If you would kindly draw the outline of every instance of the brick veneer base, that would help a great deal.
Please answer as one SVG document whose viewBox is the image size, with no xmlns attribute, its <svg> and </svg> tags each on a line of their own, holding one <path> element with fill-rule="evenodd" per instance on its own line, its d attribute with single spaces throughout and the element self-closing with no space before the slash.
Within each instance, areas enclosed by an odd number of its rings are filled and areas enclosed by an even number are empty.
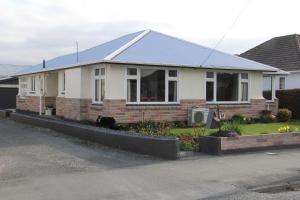
<svg viewBox="0 0 300 200">
<path fill-rule="evenodd" d="M 229 137 L 222 137 L 204 136 L 199 138 L 199 142 L 201 147 L 202 152 L 212 154 L 217 154 L 217 155 L 225 153 L 232 153 L 246 151 L 250 151 L 264 149 L 274 149 L 281 148 L 296 147 L 300 147 L 300 133 L 285 133 L 281 134 L 273 134 L 261 135 L 251 136 Z"/>
<path fill-rule="evenodd" d="M 142 120 L 167 121 L 187 121 L 189 110 L 194 107 L 216 109 L 216 105 L 206 104 L 206 100 L 181 100 L 181 104 L 167 105 L 126 105 L 126 100 L 104 100 L 103 104 L 93 105 L 91 99 L 80 99 L 57 97 L 56 100 L 56 114 L 65 118 L 75 120 L 86 120 L 95 121 L 99 115 L 109 117 L 114 117 L 118 123 L 134 123 Z M 249 104 L 233 104 L 219 105 L 220 112 L 225 114 L 226 118 L 231 118 L 233 114 L 240 114 L 247 117 L 258 117 L 261 110 L 267 109 L 266 103 L 264 99 L 253 99 Z M 39 97 L 29 97 L 24 100 L 17 98 L 17 108 L 23 110 L 28 110 L 38 112 L 39 110 Z M 276 100 L 274 103 L 270 103 L 269 107 L 275 114 L 277 111 L 278 103 Z M 54 99 L 50 100 L 44 102 L 50 102 Z"/>
<path fill-rule="evenodd" d="M 16 108 L 19 110 L 21 110 L 35 112 L 39 112 L 40 108 L 40 97 L 38 96 L 28 96 L 25 98 L 20 98 L 18 95 L 16 98 Z M 44 113 L 45 107 L 50 106 L 55 108 L 55 97 L 42 97 L 42 113 L 43 111 Z"/>
</svg>

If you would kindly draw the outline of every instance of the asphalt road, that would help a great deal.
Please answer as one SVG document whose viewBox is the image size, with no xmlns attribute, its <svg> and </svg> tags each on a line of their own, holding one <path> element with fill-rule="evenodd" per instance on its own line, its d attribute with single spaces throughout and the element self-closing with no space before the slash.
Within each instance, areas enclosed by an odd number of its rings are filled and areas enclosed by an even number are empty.
<svg viewBox="0 0 300 200">
<path fill-rule="evenodd" d="M 219 157 L 203 155 L 192 156 L 176 161 L 166 161 L 148 156 L 144 156 L 89 143 L 48 130 L 14 122 L 6 119 L 0 119 L 0 199 L 44 200 L 61 199 L 68 200 L 97 199 L 144 200 L 161 199 L 165 200 L 186 199 L 300 199 L 300 192 L 286 192 L 275 194 L 264 194 L 250 191 L 249 189 L 270 184 L 300 180 L 300 149 L 273 151 L 276 155 L 265 152 L 223 156 Z"/>
</svg>

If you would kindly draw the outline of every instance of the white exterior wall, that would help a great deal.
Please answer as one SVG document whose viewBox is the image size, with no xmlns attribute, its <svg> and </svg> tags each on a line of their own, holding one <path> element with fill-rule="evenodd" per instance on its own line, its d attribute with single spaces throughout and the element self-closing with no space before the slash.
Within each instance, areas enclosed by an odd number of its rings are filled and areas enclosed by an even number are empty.
<svg viewBox="0 0 300 200">
<path fill-rule="evenodd" d="M 65 70 L 65 95 L 61 94 L 62 88 L 63 70 L 56 72 L 56 75 L 48 75 L 47 77 L 49 81 L 53 81 L 53 85 L 47 87 L 47 96 L 59 96 L 69 98 L 93 99 L 93 69 L 98 66 L 105 67 L 106 71 L 105 80 L 105 99 L 126 99 L 126 67 L 137 67 L 133 65 L 101 64 L 101 65 L 85 66 L 81 68 L 73 68 Z M 205 79 L 207 70 L 203 69 L 182 68 L 178 68 L 179 83 L 179 91 L 178 96 L 180 100 L 191 99 L 193 100 L 198 99 L 206 99 L 206 83 Z M 249 99 L 262 99 L 263 83 L 263 76 L 262 72 L 248 72 L 249 76 Z M 39 77 L 43 78 L 43 74 L 39 75 L 35 75 L 36 79 L 36 90 L 35 94 L 26 93 L 31 96 L 39 96 L 40 86 Z M 28 83 L 27 87 L 28 92 L 30 88 L 30 76 L 25 76 Z"/>
<path fill-rule="evenodd" d="M 126 84 L 126 78 L 125 80 L 126 72 L 126 68 L 123 64 L 123 66 L 119 65 L 108 65 L 106 68 L 106 85 L 105 90 L 106 88 L 105 95 L 105 99 L 126 99 L 126 90 L 125 92 Z"/>
<path fill-rule="evenodd" d="M 65 86 L 66 88 L 65 93 L 65 97 L 68 98 L 81 98 L 81 88 L 82 90 L 81 83 L 81 75 L 82 69 L 80 68 L 72 68 L 70 69 L 66 69 L 65 72 Z"/>
<path fill-rule="evenodd" d="M 276 76 L 274 82 L 275 86 L 275 90 L 279 90 L 280 82 L 279 83 L 280 77 L 284 77 L 285 79 L 285 88 L 283 89 L 300 89 L 300 71 L 298 72 L 290 72 L 290 74 L 289 75 L 281 76 Z M 265 83 L 264 85 L 264 89 L 270 88 L 270 83 Z"/>
<path fill-rule="evenodd" d="M 260 72 L 250 72 L 249 89 L 249 95 L 250 99 L 263 99 L 262 90 L 263 92 L 263 74 Z"/>
<path fill-rule="evenodd" d="M 179 71 L 179 77 L 180 75 L 179 82 L 179 89 L 180 87 L 179 95 L 180 93 L 179 98 L 183 100 L 186 99 L 205 99 L 206 95 L 205 91 L 206 85 L 205 81 L 206 71 L 197 69 L 192 69 L 184 68 L 180 70 Z"/>
<path fill-rule="evenodd" d="M 46 74 L 45 77 L 45 96 L 52 97 L 54 96 L 55 98 L 58 94 L 58 74 L 56 73 L 49 73 L 51 74 Z"/>
<path fill-rule="evenodd" d="M 19 94 L 18 92 L 19 96 L 21 92 L 23 92 L 27 95 L 25 96 L 40 96 L 41 88 L 41 82 L 43 82 L 44 75 L 42 74 L 34 74 L 32 75 L 28 75 L 20 77 L 19 78 Z M 31 77 L 34 77 L 35 79 L 35 92 L 31 91 Z M 22 88 L 21 84 L 26 84 L 26 88 Z"/>
</svg>

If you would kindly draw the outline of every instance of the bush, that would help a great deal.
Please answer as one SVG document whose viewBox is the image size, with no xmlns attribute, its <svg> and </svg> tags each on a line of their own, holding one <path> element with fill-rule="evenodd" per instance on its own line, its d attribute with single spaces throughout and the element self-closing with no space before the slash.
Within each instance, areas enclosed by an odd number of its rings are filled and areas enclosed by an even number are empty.
<svg viewBox="0 0 300 200">
<path fill-rule="evenodd" d="M 235 132 L 239 134 L 239 136 L 242 132 L 242 130 L 240 124 L 235 122 L 224 122 L 221 126 L 221 131 L 226 132 Z"/>
<path fill-rule="evenodd" d="M 239 114 L 236 114 L 232 116 L 231 121 L 233 122 L 240 123 L 244 123 L 245 120 L 246 122 L 246 118 L 243 116 Z"/>
<path fill-rule="evenodd" d="M 276 118 L 277 116 L 278 121 L 283 122 L 285 122 L 290 121 L 290 120 L 292 116 L 292 112 L 290 110 L 283 108 L 285 109 L 279 109 Z"/>
</svg>

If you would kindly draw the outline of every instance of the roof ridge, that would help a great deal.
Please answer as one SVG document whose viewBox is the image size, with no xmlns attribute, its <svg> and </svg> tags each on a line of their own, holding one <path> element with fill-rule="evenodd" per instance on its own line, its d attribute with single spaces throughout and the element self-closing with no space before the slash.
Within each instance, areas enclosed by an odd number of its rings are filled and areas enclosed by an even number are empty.
<svg viewBox="0 0 300 200">
<path fill-rule="evenodd" d="M 104 60 L 111 60 L 124 51 L 137 42 L 150 32 L 152 31 L 149 29 L 147 29 L 145 30 L 137 36 L 119 48 L 105 57 Z"/>
</svg>

